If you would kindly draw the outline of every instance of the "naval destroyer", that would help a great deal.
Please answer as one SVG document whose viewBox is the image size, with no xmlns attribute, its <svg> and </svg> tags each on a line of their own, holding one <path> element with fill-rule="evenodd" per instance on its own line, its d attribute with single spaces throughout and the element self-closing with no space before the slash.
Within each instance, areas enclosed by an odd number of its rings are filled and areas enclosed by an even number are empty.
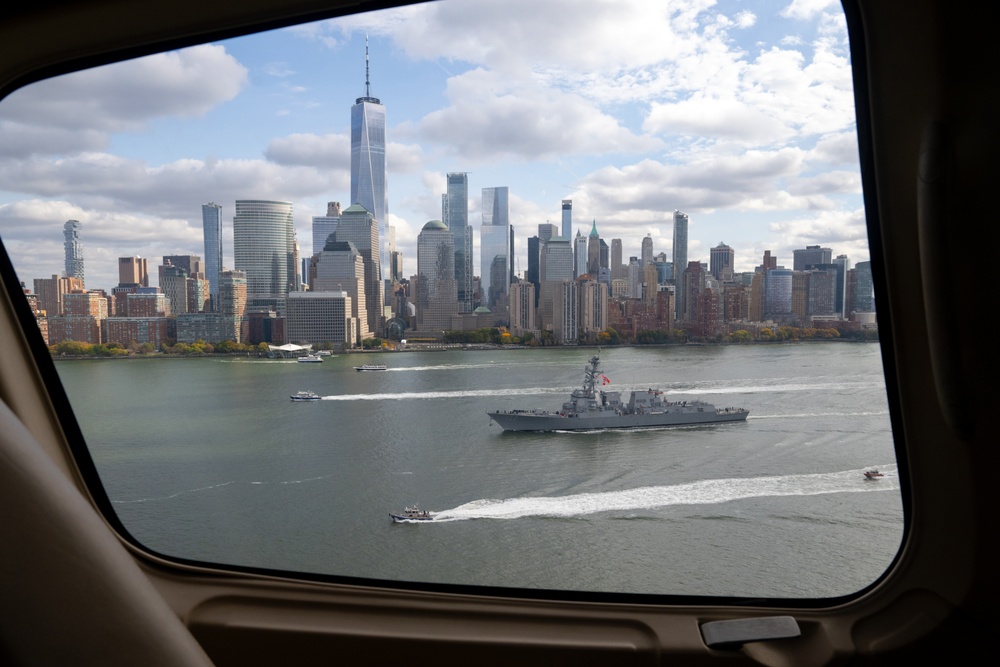
<svg viewBox="0 0 1000 667">
<path fill-rule="evenodd" d="M 600 356 L 595 354 L 584 371 L 584 380 L 582 388 L 575 389 L 559 411 L 523 410 L 496 411 L 486 413 L 505 431 L 534 431 L 538 432 L 657 427 L 743 421 L 747 420 L 748 410 L 734 407 L 720 408 L 702 401 L 667 401 L 659 389 L 632 391 L 627 402 L 623 402 L 620 392 L 595 389 L 598 382 L 606 383 L 606 376 L 599 372 Z"/>
</svg>

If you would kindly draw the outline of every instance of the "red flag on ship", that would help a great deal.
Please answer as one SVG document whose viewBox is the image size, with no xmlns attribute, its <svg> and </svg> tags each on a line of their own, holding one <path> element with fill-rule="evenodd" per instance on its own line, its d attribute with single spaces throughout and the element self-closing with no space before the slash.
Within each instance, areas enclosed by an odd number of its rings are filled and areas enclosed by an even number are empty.
<svg viewBox="0 0 1000 667">
<path fill-rule="evenodd" d="M 610 384 L 610 380 L 606 375 L 602 374 L 602 385 L 605 385 Z"/>
</svg>

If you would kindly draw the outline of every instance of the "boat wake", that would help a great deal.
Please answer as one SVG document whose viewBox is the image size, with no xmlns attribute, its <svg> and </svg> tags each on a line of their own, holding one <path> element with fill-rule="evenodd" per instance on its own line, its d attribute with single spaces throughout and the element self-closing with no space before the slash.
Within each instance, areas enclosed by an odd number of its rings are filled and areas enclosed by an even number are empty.
<svg viewBox="0 0 1000 667">
<path fill-rule="evenodd" d="M 533 517 L 574 517 L 603 512 L 631 512 L 676 506 L 718 504 L 750 498 L 792 496 L 808 496 L 839 493 L 854 493 L 899 490 L 897 471 L 894 463 L 877 466 L 886 476 L 874 484 L 863 477 L 864 468 L 839 472 L 765 477 L 704 480 L 690 483 L 666 486 L 646 487 L 628 490 L 579 494 L 557 497 L 530 497 L 503 499 L 482 499 L 473 501 L 455 508 L 434 513 L 435 522 L 455 521 L 475 519 L 515 519 Z"/>
</svg>

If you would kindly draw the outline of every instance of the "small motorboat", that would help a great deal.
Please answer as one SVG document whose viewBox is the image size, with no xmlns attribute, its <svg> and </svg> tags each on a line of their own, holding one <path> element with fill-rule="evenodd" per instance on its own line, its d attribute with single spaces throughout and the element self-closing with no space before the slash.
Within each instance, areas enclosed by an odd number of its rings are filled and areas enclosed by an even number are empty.
<svg viewBox="0 0 1000 667">
<path fill-rule="evenodd" d="M 394 523 L 413 521 L 433 521 L 433 516 L 429 511 L 421 509 L 415 505 L 412 507 L 405 507 L 402 513 L 390 513 L 390 517 Z"/>
<path fill-rule="evenodd" d="M 870 469 L 872 470 L 867 470 L 863 473 L 865 478 L 868 480 L 873 480 L 884 477 L 884 474 L 877 469 Z"/>
<path fill-rule="evenodd" d="M 291 395 L 290 398 L 293 401 L 316 401 L 321 400 L 321 396 L 311 391 L 300 391 L 295 394 Z"/>
<path fill-rule="evenodd" d="M 354 367 L 356 371 L 360 372 L 381 371 L 387 371 L 387 365 L 381 364 L 365 364 L 361 366 Z"/>
<path fill-rule="evenodd" d="M 306 355 L 297 358 L 297 362 L 302 363 L 322 363 L 324 359 L 320 356 L 314 355 Z"/>
</svg>

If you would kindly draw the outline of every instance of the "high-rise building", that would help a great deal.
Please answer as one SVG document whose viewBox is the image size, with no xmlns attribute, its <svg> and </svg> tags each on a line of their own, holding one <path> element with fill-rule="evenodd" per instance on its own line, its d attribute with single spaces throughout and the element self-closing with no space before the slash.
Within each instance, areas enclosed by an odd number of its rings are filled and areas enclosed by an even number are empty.
<svg viewBox="0 0 1000 667">
<path fill-rule="evenodd" d="M 286 338 L 289 342 L 298 344 L 311 343 L 315 344 L 322 343 L 334 346 L 352 347 L 355 343 L 354 336 L 355 325 L 351 316 L 350 296 L 343 291 L 290 292 L 287 299 Z"/>
<path fill-rule="evenodd" d="M 247 339 L 247 327 L 245 321 L 247 306 L 247 284 L 245 272 L 237 270 L 225 270 L 220 273 L 219 282 L 219 302 L 218 315 L 220 319 L 220 340 L 232 340 L 239 343 Z"/>
<path fill-rule="evenodd" d="M 522 281 L 511 285 L 510 298 L 510 324 L 513 335 L 520 336 L 527 332 L 535 332 L 538 328 L 535 323 L 535 286 L 532 282 Z"/>
<path fill-rule="evenodd" d="M 710 249 L 710 260 L 709 265 L 711 274 L 716 280 L 723 281 L 731 281 L 734 268 L 734 250 L 720 241 L 719 245 Z"/>
<path fill-rule="evenodd" d="M 369 328 L 364 258 L 353 243 L 330 239 L 317 257 L 313 289 L 317 291 L 346 291 L 351 298 L 351 317 L 356 320 L 355 340 L 363 340 L 372 336 L 373 332 Z"/>
<path fill-rule="evenodd" d="M 328 202 L 327 207 L 327 212 L 325 216 L 312 216 L 312 254 L 315 255 L 322 252 L 331 234 L 335 232 L 342 213 L 340 202 Z"/>
<path fill-rule="evenodd" d="M 375 335 L 379 332 L 383 313 L 384 295 L 379 250 L 380 246 L 379 224 L 372 214 L 360 205 L 356 204 L 343 211 L 334 237 L 337 242 L 347 242 L 352 243 L 362 257 L 364 265 L 364 292 L 368 331 Z"/>
<path fill-rule="evenodd" d="M 448 330 L 451 326 L 451 316 L 458 312 L 457 289 L 454 264 L 456 254 L 454 250 L 454 235 L 443 222 L 434 220 L 426 223 L 418 236 L 416 284 L 414 288 L 417 316 L 417 327 L 419 331 L 432 332 Z"/>
<path fill-rule="evenodd" d="M 137 257 L 121 257 L 118 259 L 119 265 L 119 285 L 140 285 L 148 288 L 148 259 Z"/>
<path fill-rule="evenodd" d="M 597 279 L 601 265 L 601 251 L 600 238 L 596 228 L 596 218 L 593 222 L 592 229 L 588 237 L 587 260 L 587 272 L 596 279 Z"/>
<path fill-rule="evenodd" d="M 379 266 L 388 266 L 388 252 L 385 246 L 388 240 L 387 223 L 388 210 L 386 180 L 386 111 L 379 99 L 371 96 L 370 86 L 368 46 L 366 37 L 365 96 L 356 99 L 356 103 L 351 109 L 351 205 L 359 204 L 373 215 L 379 226 L 378 238 L 381 244 L 376 250 Z"/>
<path fill-rule="evenodd" d="M 447 191 L 442 200 L 442 221 L 452 233 L 455 250 L 454 270 L 458 294 L 459 312 L 464 313 L 472 312 L 473 296 L 472 278 L 473 274 L 471 236 L 468 224 L 468 174 L 464 173 L 447 173 Z"/>
<path fill-rule="evenodd" d="M 559 235 L 559 230 L 554 224 L 549 223 L 538 224 L 538 236 L 542 243 L 546 242 L 550 239 Z M 570 236 L 565 237 L 568 240 Z"/>
<path fill-rule="evenodd" d="M 688 227 L 689 219 L 687 215 L 679 211 L 675 211 L 673 217 L 673 242 L 672 251 L 673 255 L 672 260 L 675 273 L 674 278 L 675 282 L 677 282 L 682 271 L 687 268 L 688 232 Z"/>
<path fill-rule="evenodd" d="M 648 232 L 647 236 L 642 239 L 641 246 L 641 265 L 644 267 L 653 262 L 653 240 Z"/>
<path fill-rule="evenodd" d="M 64 238 L 65 272 L 66 277 L 79 279 L 82 285 L 84 282 L 84 264 L 82 248 L 79 239 L 79 234 L 81 226 L 78 220 L 67 220 L 64 224 Z"/>
<path fill-rule="evenodd" d="M 676 310 L 675 314 L 678 320 L 682 319 L 682 316 L 686 309 L 685 301 L 687 292 L 683 284 L 683 273 L 688 265 L 687 253 L 688 249 L 688 227 L 689 219 L 687 215 L 675 209 L 673 216 L 673 240 L 672 247 L 673 279 L 677 287 L 675 303 Z"/>
<path fill-rule="evenodd" d="M 573 240 L 574 258 L 574 277 L 579 277 L 587 273 L 587 261 L 588 257 L 587 250 L 587 237 L 583 236 L 581 231 L 578 229 L 577 233 Z"/>
<path fill-rule="evenodd" d="M 793 270 L 798 271 L 804 271 L 815 265 L 826 264 L 830 264 L 832 260 L 832 250 L 829 248 L 823 248 L 818 245 L 807 246 L 805 249 L 797 249 L 793 250 Z"/>
<path fill-rule="evenodd" d="M 209 284 L 210 304 L 210 311 L 219 312 L 219 276 L 223 269 L 224 263 L 222 232 L 222 206 L 211 202 L 202 205 L 203 227 L 205 258 L 205 274 Z"/>
<path fill-rule="evenodd" d="M 191 277 L 196 277 L 205 278 L 205 264 L 199 255 L 167 255 L 162 257 L 162 261 L 164 265 L 170 265 L 182 268 Z"/>
<path fill-rule="evenodd" d="M 540 274 L 541 293 L 539 300 L 538 317 L 541 321 L 540 327 L 552 329 L 553 323 L 554 309 L 558 307 L 557 302 L 557 292 L 561 283 L 565 281 L 573 281 L 574 265 L 573 251 L 569 239 L 559 236 L 550 238 L 541 249 Z"/>
<path fill-rule="evenodd" d="M 855 266 L 855 274 L 854 293 L 851 300 L 853 312 L 875 312 L 875 307 L 874 290 L 871 265 L 870 261 L 858 262 Z"/>
<path fill-rule="evenodd" d="M 510 252 L 509 194 L 507 187 L 491 187 L 482 189 L 481 260 L 480 270 L 482 299 L 483 304 L 492 309 L 496 304 L 499 297 L 508 295 Z M 503 270 L 499 285 L 493 285 L 494 264 L 502 257 Z"/>
<path fill-rule="evenodd" d="M 611 239 L 611 253 L 610 262 L 611 276 L 612 280 L 621 279 L 626 278 L 626 272 L 623 263 L 623 253 L 622 238 Z"/>
<path fill-rule="evenodd" d="M 236 200 L 233 223 L 234 241 L 234 268 L 246 272 L 248 305 L 252 307 L 272 304 L 276 308 L 283 311 L 285 297 L 295 287 L 297 270 L 294 259 L 294 228 L 291 202 L 256 200 Z"/>
<path fill-rule="evenodd" d="M 568 239 L 572 238 L 572 200 L 567 199 L 562 201 L 562 216 L 561 235 Z"/>
</svg>

